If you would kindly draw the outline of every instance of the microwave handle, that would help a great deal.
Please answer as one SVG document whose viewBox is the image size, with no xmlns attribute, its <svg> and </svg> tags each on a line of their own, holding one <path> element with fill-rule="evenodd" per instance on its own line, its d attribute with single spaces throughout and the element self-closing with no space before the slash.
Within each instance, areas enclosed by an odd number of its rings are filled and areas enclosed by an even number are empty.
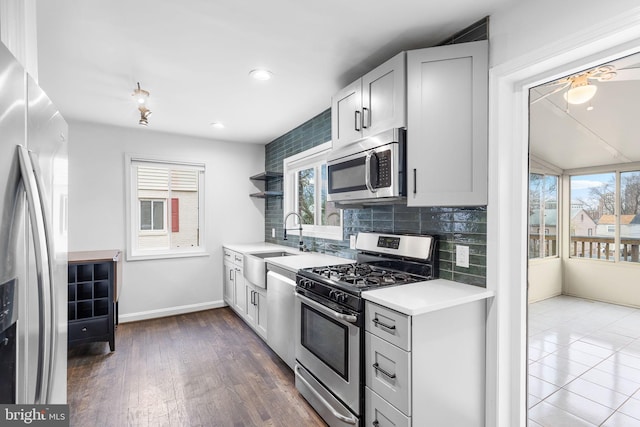
<svg viewBox="0 0 640 427">
<path fill-rule="evenodd" d="M 373 193 L 377 192 L 377 189 L 373 187 L 373 186 L 371 182 L 371 172 L 370 168 L 371 162 L 371 157 L 375 155 L 375 151 L 371 150 L 367 154 L 365 158 L 365 184 L 369 190 L 369 191 Z"/>
</svg>

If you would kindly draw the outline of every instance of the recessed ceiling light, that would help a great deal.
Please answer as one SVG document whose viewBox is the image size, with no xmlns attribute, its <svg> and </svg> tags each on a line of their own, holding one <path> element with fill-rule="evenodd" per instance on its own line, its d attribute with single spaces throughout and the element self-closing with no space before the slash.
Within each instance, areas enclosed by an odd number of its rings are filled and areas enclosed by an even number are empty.
<svg viewBox="0 0 640 427">
<path fill-rule="evenodd" d="M 253 78 L 257 80 L 264 81 L 271 79 L 273 75 L 273 73 L 267 70 L 263 69 L 255 69 L 250 71 L 249 75 Z"/>
<path fill-rule="evenodd" d="M 221 129 L 225 127 L 223 123 L 219 122 L 213 122 L 209 125 L 212 127 L 217 129 Z"/>
</svg>

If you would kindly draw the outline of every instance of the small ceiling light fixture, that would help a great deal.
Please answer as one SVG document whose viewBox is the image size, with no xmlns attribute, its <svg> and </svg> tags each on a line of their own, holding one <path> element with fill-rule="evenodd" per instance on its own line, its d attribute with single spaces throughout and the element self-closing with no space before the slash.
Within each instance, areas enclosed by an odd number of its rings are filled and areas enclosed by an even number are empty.
<svg viewBox="0 0 640 427">
<path fill-rule="evenodd" d="M 137 86 L 132 95 L 135 99 L 140 113 L 140 117 L 139 124 L 143 126 L 148 126 L 148 118 L 151 112 L 146 105 L 148 98 L 150 94 L 149 91 L 144 90 L 140 88 L 140 84 L 138 81 Z"/>
<path fill-rule="evenodd" d="M 272 79 L 273 73 L 265 69 L 255 69 L 250 71 L 249 75 L 256 80 L 265 81 Z"/>
<path fill-rule="evenodd" d="M 590 101 L 593 98 L 597 91 L 597 86 L 589 83 L 587 74 L 582 74 L 573 78 L 569 90 L 564 93 L 564 97 L 567 102 L 574 105 L 583 104 Z"/>
<path fill-rule="evenodd" d="M 223 129 L 225 127 L 223 123 L 219 122 L 213 122 L 209 125 L 212 127 L 218 129 Z"/>
</svg>

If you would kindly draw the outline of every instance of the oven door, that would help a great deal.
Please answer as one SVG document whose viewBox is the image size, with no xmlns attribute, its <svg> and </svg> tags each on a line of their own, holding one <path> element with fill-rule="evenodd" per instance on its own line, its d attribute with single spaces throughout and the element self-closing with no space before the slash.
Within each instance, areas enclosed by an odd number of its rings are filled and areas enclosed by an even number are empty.
<svg viewBox="0 0 640 427">
<path fill-rule="evenodd" d="M 356 415 L 360 415 L 360 351 L 361 331 L 358 325 L 359 316 L 341 314 L 322 304 L 305 296 L 296 293 L 295 325 L 296 341 L 295 352 L 297 361 Z"/>
<path fill-rule="evenodd" d="M 329 159 L 327 163 L 327 189 L 329 201 L 343 201 L 366 200 L 382 198 L 393 198 L 405 195 L 404 182 L 402 178 L 402 166 L 400 160 L 400 143 L 394 142 L 382 146 L 333 159 Z"/>
</svg>

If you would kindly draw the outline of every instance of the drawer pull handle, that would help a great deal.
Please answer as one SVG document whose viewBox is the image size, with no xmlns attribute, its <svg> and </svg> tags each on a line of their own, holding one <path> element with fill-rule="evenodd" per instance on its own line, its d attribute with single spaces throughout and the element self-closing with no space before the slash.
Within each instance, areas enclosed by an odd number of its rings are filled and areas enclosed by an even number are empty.
<svg viewBox="0 0 640 427">
<path fill-rule="evenodd" d="M 389 330 L 391 331 L 395 331 L 396 328 L 395 325 L 388 325 L 382 322 L 381 322 L 376 318 L 375 317 L 372 321 L 375 325 Z"/>
<path fill-rule="evenodd" d="M 84 332 L 88 331 L 87 330 L 86 326 L 85 328 L 84 326 L 81 331 Z"/>
<path fill-rule="evenodd" d="M 372 365 L 375 370 L 378 371 L 386 376 L 391 379 L 395 379 L 396 377 L 396 375 L 388 372 L 379 367 L 378 363 L 375 363 Z"/>
</svg>

